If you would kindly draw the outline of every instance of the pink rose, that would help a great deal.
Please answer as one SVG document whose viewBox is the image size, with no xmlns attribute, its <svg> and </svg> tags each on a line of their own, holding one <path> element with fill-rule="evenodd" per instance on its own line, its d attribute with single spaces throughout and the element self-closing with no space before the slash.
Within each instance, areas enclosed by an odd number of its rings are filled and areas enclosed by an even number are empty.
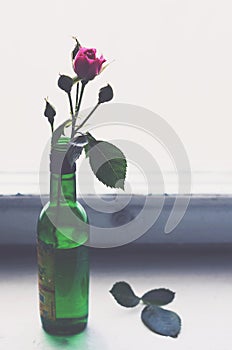
<svg viewBox="0 0 232 350">
<path fill-rule="evenodd" d="M 98 59 L 96 56 L 96 49 L 92 48 L 87 48 L 81 47 L 77 53 L 74 59 L 73 66 L 75 72 L 78 76 L 80 78 L 85 81 L 88 81 L 94 79 L 94 77 L 100 73 L 102 66 L 102 64 L 106 61 L 102 55 Z"/>
</svg>

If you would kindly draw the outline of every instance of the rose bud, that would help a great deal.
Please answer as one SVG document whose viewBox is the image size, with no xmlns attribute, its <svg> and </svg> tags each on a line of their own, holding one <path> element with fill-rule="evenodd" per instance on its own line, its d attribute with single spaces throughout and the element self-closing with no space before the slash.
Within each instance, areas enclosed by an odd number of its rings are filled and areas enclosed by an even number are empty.
<svg viewBox="0 0 232 350">
<path fill-rule="evenodd" d="M 53 106 L 49 103 L 47 99 L 45 99 L 46 103 L 44 114 L 44 116 L 48 118 L 49 119 L 51 119 L 55 117 L 56 113 L 56 112 Z"/>
<path fill-rule="evenodd" d="M 99 94 L 99 98 L 98 102 L 99 104 L 110 101 L 111 99 L 112 101 L 113 95 L 113 91 L 112 87 L 108 84 L 108 85 L 100 89 Z"/>
<path fill-rule="evenodd" d="M 73 79 L 71 77 L 64 75 L 60 75 L 59 79 L 58 80 L 58 84 L 59 88 L 63 90 L 67 93 L 70 93 L 73 85 Z"/>
<path fill-rule="evenodd" d="M 49 103 L 47 99 L 45 99 L 46 103 L 44 114 L 44 116 L 48 118 L 48 120 L 51 126 L 52 131 L 53 131 L 54 119 L 54 118 L 56 114 L 56 112 L 53 106 Z"/>
<path fill-rule="evenodd" d="M 94 79 L 94 77 L 100 73 L 102 66 L 102 64 L 106 61 L 102 55 L 98 59 L 96 56 L 96 49 L 92 48 L 85 48 L 81 47 L 77 53 L 74 60 L 73 65 L 74 70 L 78 77 L 84 81 L 88 81 Z"/>
</svg>

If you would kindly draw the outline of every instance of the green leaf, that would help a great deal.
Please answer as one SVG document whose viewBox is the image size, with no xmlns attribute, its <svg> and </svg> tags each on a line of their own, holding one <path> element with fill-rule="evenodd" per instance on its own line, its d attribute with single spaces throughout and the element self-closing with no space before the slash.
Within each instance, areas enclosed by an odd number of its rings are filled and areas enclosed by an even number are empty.
<svg viewBox="0 0 232 350">
<path fill-rule="evenodd" d="M 89 161 L 91 168 L 98 180 L 107 186 L 114 188 L 120 188 L 124 190 L 124 183 L 126 175 L 127 163 L 126 159 L 122 151 L 118 148 L 112 144 L 108 142 L 96 140 L 91 134 L 87 133 L 88 141 L 89 145 L 88 150 Z"/>
<path fill-rule="evenodd" d="M 134 307 L 140 302 L 140 298 L 135 295 L 132 289 L 128 283 L 124 282 L 119 282 L 115 283 L 110 291 L 110 292 L 118 303 L 123 306 L 126 307 Z"/>
<path fill-rule="evenodd" d="M 151 306 L 146 306 L 143 310 L 141 316 L 141 318 L 144 324 L 152 331 L 158 334 L 165 336 L 169 336 L 175 338 L 177 337 L 181 329 L 181 320 L 179 316 L 175 313 L 171 311 L 163 309 L 159 307 L 154 305 L 149 305 Z"/>
<path fill-rule="evenodd" d="M 63 135 L 64 133 L 64 128 L 70 126 L 72 124 L 72 120 L 70 119 L 69 119 L 64 122 L 53 132 L 52 137 L 52 146 L 54 146 L 58 141 L 62 134 Z"/>
<path fill-rule="evenodd" d="M 169 303 L 174 300 L 175 294 L 175 293 L 168 289 L 162 288 L 158 289 L 156 289 L 149 291 L 143 295 L 141 299 L 145 304 L 150 305 L 154 304 L 155 305 L 165 305 Z"/>
</svg>

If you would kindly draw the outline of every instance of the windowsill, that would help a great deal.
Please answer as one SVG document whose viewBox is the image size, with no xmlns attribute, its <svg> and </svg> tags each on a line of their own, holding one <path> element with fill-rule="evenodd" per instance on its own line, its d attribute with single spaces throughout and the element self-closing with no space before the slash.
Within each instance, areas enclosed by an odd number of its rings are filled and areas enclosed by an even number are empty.
<svg viewBox="0 0 232 350">
<path fill-rule="evenodd" d="M 232 205 L 232 195 L 195 195 L 191 196 L 190 202 L 187 210 L 183 218 L 171 234 L 164 234 L 164 228 L 174 203 L 175 195 L 165 196 L 164 206 L 161 214 L 153 226 L 141 237 L 134 242 L 137 244 L 145 244 L 149 243 L 162 244 L 223 244 L 232 243 L 232 237 L 231 233 L 232 221 L 231 211 Z M 0 197 L 0 225 L 1 231 L 0 244 L 36 244 L 36 225 L 39 213 L 42 206 L 39 195 L 21 195 L 19 196 L 4 196 Z M 115 224 L 115 217 L 112 221 L 112 214 L 98 213 L 89 207 L 85 210 L 87 210 L 90 222 L 101 222 L 102 227 L 113 227 Z M 130 214 L 137 213 L 146 197 L 138 195 L 134 195 L 127 207 L 126 214 Z M 85 200 L 87 197 L 89 203 L 98 206 L 98 197 L 89 195 L 80 199 L 81 204 L 85 207 Z M 153 216 L 153 209 L 159 196 L 148 196 L 154 203 L 147 208 Z M 111 205 L 114 196 L 110 195 L 102 197 Z"/>
<path fill-rule="evenodd" d="M 1 316 L 2 320 L 0 340 L 1 347 L 5 349 L 17 349 L 32 350 L 36 349 L 51 350 L 61 348 L 72 350 L 90 350 L 142 349 L 151 349 L 155 348 L 164 350 L 208 349 L 229 349 L 232 340 L 230 319 L 231 311 L 231 289 L 232 247 L 227 245 L 216 249 L 201 247 L 194 249 L 181 246 L 175 248 L 157 245 L 149 246 L 137 245 L 132 248 L 131 246 L 105 250 L 92 249 L 90 263 L 91 261 L 89 316 L 88 328 L 81 335 L 65 337 L 52 337 L 42 331 L 39 317 L 36 256 L 35 247 L 31 246 L 23 247 L 0 247 L 0 256 L 1 264 L 0 281 L 1 297 L 3 301 L 1 308 Z M 117 304 L 109 292 L 115 281 L 124 281 L 130 283 L 136 294 L 141 295 L 150 289 L 164 287 L 176 292 L 174 302 L 164 307 L 178 313 L 182 320 L 182 331 L 177 339 L 162 337 L 151 332 L 141 323 L 140 316 L 143 306 L 139 305 L 132 309 L 125 309 Z"/>
</svg>

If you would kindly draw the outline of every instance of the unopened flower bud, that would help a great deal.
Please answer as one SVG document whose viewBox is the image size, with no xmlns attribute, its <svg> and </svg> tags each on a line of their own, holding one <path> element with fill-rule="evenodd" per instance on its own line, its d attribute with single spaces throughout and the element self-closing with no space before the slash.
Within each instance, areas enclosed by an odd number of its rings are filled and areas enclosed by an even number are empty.
<svg viewBox="0 0 232 350">
<path fill-rule="evenodd" d="M 113 96 L 113 91 L 112 87 L 108 84 L 108 85 L 100 89 L 99 94 L 99 101 L 98 99 L 99 104 L 102 103 L 107 102 L 111 100 L 112 100 Z"/>
<path fill-rule="evenodd" d="M 52 129 L 53 132 L 54 118 L 56 114 L 56 112 L 53 106 L 49 103 L 47 99 L 45 99 L 46 103 L 44 114 L 45 117 L 47 117 Z"/>
<path fill-rule="evenodd" d="M 56 112 L 53 106 L 49 103 L 47 99 L 45 99 L 46 103 L 44 114 L 44 116 L 48 118 L 49 119 L 54 119 L 54 118 L 56 114 Z"/>
<path fill-rule="evenodd" d="M 60 75 L 59 79 L 58 80 L 58 84 L 59 88 L 63 90 L 67 93 L 70 93 L 73 85 L 73 79 L 71 77 L 64 75 Z"/>
</svg>

